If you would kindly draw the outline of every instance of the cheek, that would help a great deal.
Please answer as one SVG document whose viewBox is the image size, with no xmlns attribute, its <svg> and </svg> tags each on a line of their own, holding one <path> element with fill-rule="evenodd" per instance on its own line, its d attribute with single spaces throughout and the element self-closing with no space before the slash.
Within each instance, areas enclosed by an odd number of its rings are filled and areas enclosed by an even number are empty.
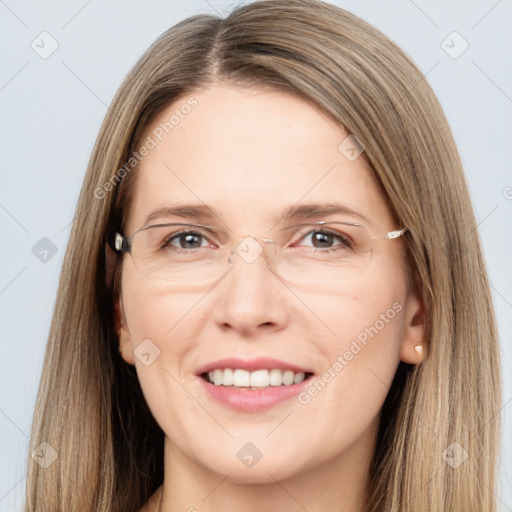
<svg viewBox="0 0 512 512">
<path fill-rule="evenodd" d="M 197 304 L 197 296 L 167 293 L 166 285 L 150 284 L 132 268 L 127 264 L 123 276 L 123 304 L 134 354 L 133 359 L 140 383 L 147 401 L 155 417 L 160 417 L 155 407 L 160 403 L 172 407 L 187 407 L 187 401 L 180 403 L 184 393 L 180 394 L 178 382 L 185 383 L 191 380 L 193 370 L 187 357 L 193 349 L 197 339 L 193 332 L 198 328 L 196 309 L 200 309 Z"/>
<path fill-rule="evenodd" d="M 123 303 L 131 339 L 135 354 L 134 362 L 141 387 L 148 406 L 157 422 L 165 428 L 166 434 L 175 439 L 186 437 L 188 427 L 180 418 L 188 418 L 188 424 L 192 423 L 199 414 L 196 403 L 183 389 L 196 377 L 191 374 L 193 369 L 188 361 L 187 356 L 193 349 L 197 338 L 193 331 L 198 327 L 196 310 L 200 310 L 197 295 L 171 294 L 164 287 L 154 283 L 149 284 L 127 264 L 123 276 Z"/>
<path fill-rule="evenodd" d="M 353 341 L 368 349 L 364 352 L 374 352 L 378 358 L 384 349 L 394 355 L 398 355 L 403 327 L 402 313 L 407 293 L 407 285 L 404 271 L 396 267 L 389 268 L 387 273 L 378 272 L 368 273 L 365 277 L 345 281 L 342 286 L 329 292 L 301 294 L 309 310 L 315 312 L 315 317 L 309 315 L 314 321 L 313 325 L 317 326 L 318 338 L 323 340 L 319 346 L 332 356 L 349 349 Z"/>
<path fill-rule="evenodd" d="M 167 284 L 154 282 L 148 283 L 141 275 L 136 272 L 128 261 L 124 268 L 122 277 L 123 303 L 130 333 L 134 347 L 144 339 L 148 338 L 154 341 L 162 351 L 172 350 L 174 346 L 179 349 L 180 344 L 170 343 L 171 339 L 178 337 L 183 340 L 188 339 L 183 334 L 182 330 L 190 326 L 198 300 L 197 294 L 189 293 L 169 293 Z"/>
<path fill-rule="evenodd" d="M 400 349 L 404 327 L 404 307 L 407 290 L 405 275 L 402 269 L 389 267 L 387 275 L 380 272 L 366 275 L 364 279 L 347 281 L 343 290 L 316 298 L 310 302 L 312 310 L 319 312 L 322 322 L 329 330 L 323 328 L 318 347 L 325 357 L 326 365 L 317 382 L 306 391 L 303 402 L 315 401 L 320 413 L 328 413 L 332 419 L 338 415 L 334 411 L 340 411 L 339 421 L 348 411 L 354 415 L 350 424 L 354 426 L 368 424 L 378 412 L 385 398 L 398 366 Z"/>
</svg>

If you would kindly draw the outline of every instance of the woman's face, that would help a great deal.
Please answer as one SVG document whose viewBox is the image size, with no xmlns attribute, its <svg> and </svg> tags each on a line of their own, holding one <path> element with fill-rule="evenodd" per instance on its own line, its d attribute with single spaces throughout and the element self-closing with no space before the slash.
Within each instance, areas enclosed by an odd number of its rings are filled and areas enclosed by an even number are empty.
<svg viewBox="0 0 512 512">
<path fill-rule="evenodd" d="M 350 278 L 338 279 L 339 266 L 317 260 L 322 276 L 333 271 L 333 279 L 316 280 L 298 271 L 291 280 L 282 279 L 267 266 L 266 251 L 249 264 L 234 253 L 229 273 L 207 286 L 148 279 L 137 271 L 129 254 L 123 258 L 122 287 L 117 319 L 124 361 L 135 365 L 147 403 L 171 447 L 199 467 L 240 482 L 272 482 L 337 461 L 357 462 L 357 454 L 372 451 L 381 409 L 400 360 L 411 363 L 420 362 L 413 346 L 422 340 L 421 304 L 408 290 L 402 251 L 403 238 L 381 241 L 387 232 L 403 227 L 395 224 L 367 160 L 346 133 L 317 108 L 296 97 L 275 90 L 215 85 L 177 100 L 151 123 L 141 140 L 151 146 L 137 169 L 137 181 L 125 234 L 130 235 L 143 226 L 148 215 L 158 208 L 188 205 L 209 206 L 217 216 L 202 219 L 165 216 L 152 219 L 151 224 L 171 222 L 201 223 L 222 228 L 242 241 L 243 235 L 270 236 L 276 227 L 323 220 L 334 221 L 347 219 L 347 215 L 338 213 L 285 221 L 283 210 L 307 204 L 339 203 L 365 217 L 378 239 L 365 270 L 343 270 Z M 207 383 L 199 373 L 209 363 L 240 370 L 258 358 L 273 358 L 280 362 L 255 362 L 253 369 L 305 369 L 314 376 L 290 387 L 235 388 Z M 304 247 L 314 247 L 312 236 L 302 235 L 288 240 Z M 227 358 L 237 358 L 243 362 L 214 363 Z M 327 244 L 339 244 L 338 239 L 327 238 Z M 214 247 L 201 247 L 201 251 L 216 251 Z M 248 374 L 237 371 L 242 380 Z"/>
</svg>

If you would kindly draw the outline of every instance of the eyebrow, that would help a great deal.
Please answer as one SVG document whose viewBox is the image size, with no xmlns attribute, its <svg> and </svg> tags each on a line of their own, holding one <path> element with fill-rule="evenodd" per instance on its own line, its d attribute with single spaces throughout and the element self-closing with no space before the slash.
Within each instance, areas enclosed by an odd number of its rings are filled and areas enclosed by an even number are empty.
<svg viewBox="0 0 512 512">
<path fill-rule="evenodd" d="M 341 214 L 362 219 L 368 223 L 370 222 L 363 214 L 344 204 L 335 202 L 329 203 L 313 203 L 289 206 L 282 211 L 279 218 L 285 221 L 307 220 L 335 214 Z M 162 218 L 176 217 L 189 220 L 206 221 L 220 218 L 219 214 L 212 208 L 204 204 L 185 204 L 177 206 L 166 206 L 158 208 L 151 212 L 146 218 L 143 225 L 148 225 L 154 220 Z"/>
</svg>

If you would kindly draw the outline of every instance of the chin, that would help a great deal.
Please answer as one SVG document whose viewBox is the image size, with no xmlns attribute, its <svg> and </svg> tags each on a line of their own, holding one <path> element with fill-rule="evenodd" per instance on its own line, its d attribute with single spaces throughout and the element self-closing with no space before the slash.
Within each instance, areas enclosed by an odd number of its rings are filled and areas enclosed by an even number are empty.
<svg viewBox="0 0 512 512">
<path fill-rule="evenodd" d="M 264 462 L 262 457 L 253 467 L 244 467 L 243 464 L 238 462 L 234 464 L 231 460 L 225 462 L 225 464 L 217 464 L 213 467 L 209 466 L 204 467 L 209 471 L 219 475 L 219 477 L 235 484 L 255 484 L 259 485 L 274 484 L 278 481 L 286 480 L 302 472 L 298 466 L 291 467 L 289 463 L 290 459 L 287 461 L 270 461 Z"/>
</svg>

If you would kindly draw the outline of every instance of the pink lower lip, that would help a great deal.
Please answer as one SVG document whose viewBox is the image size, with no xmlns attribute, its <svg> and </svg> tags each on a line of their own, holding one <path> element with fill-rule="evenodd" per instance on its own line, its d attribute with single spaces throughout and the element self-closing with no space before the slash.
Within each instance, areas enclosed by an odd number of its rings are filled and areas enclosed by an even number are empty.
<svg viewBox="0 0 512 512">
<path fill-rule="evenodd" d="M 227 386 L 216 386 L 208 382 L 200 377 L 199 379 L 206 390 L 213 399 L 226 406 L 242 412 L 258 412 L 273 407 L 279 403 L 294 397 L 310 384 L 310 377 L 299 383 L 287 386 L 271 386 L 256 390 L 252 390 L 248 388 L 238 388 Z"/>
</svg>

